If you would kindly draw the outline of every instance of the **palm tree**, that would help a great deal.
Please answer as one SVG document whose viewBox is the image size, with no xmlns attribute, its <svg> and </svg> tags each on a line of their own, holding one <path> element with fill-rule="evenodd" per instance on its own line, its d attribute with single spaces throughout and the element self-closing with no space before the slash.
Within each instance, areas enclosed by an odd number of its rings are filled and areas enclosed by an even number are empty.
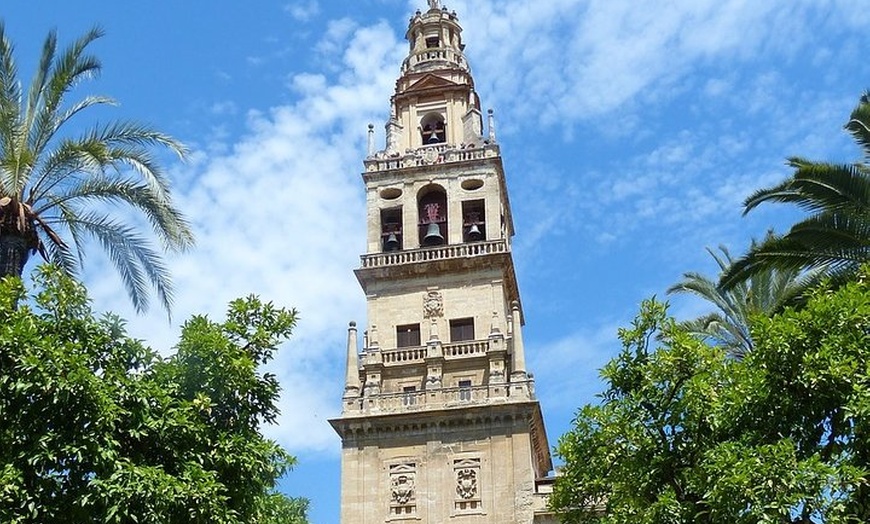
<svg viewBox="0 0 870 524">
<path fill-rule="evenodd" d="M 56 33 L 52 31 L 45 40 L 36 73 L 25 94 L 22 89 L 13 55 L 13 46 L 0 22 L 0 276 L 20 276 L 31 254 L 36 252 L 75 276 L 83 263 L 82 248 L 86 240 L 97 239 L 118 271 L 135 308 L 141 312 L 148 307 L 149 283 L 168 312 L 173 295 L 168 273 L 160 253 L 146 236 L 121 217 L 113 217 L 109 208 L 119 205 L 140 212 L 167 251 L 180 251 L 192 246 L 193 238 L 189 226 L 170 198 L 168 182 L 151 150 L 167 148 L 183 159 L 185 147 L 172 138 L 141 124 L 125 121 L 87 127 L 75 137 L 61 135 L 78 114 L 90 107 L 115 103 L 112 99 L 100 96 L 87 96 L 73 103 L 66 104 L 66 95 L 82 81 L 94 77 L 101 69 L 100 61 L 86 52 L 88 45 L 103 34 L 99 28 L 92 29 L 58 54 Z"/>
<path fill-rule="evenodd" d="M 792 203 L 811 214 L 807 218 L 793 225 L 786 235 L 770 237 L 734 262 L 718 283 L 723 290 L 733 289 L 752 276 L 769 268 L 784 270 L 820 270 L 819 279 L 830 279 L 833 285 L 853 279 L 861 264 L 870 260 L 870 145 L 870 91 L 864 93 L 845 127 L 861 148 L 863 159 L 853 164 L 836 164 L 810 161 L 802 158 L 790 158 L 787 163 L 795 170 L 793 175 L 779 185 L 758 191 L 745 200 L 744 215 L 764 202 Z"/>
<path fill-rule="evenodd" d="M 684 327 L 699 338 L 708 339 L 723 347 L 734 357 L 741 358 L 754 348 L 749 326 L 751 317 L 758 314 L 771 315 L 800 296 L 806 287 L 805 279 L 799 278 L 801 271 L 790 269 L 783 270 L 767 267 L 727 290 L 717 287 L 717 281 L 695 272 L 684 273 L 682 280 L 668 289 L 667 294 L 693 294 L 713 304 L 718 311 L 682 323 Z M 720 245 L 719 254 L 708 248 L 707 250 L 716 262 L 721 272 L 726 273 L 734 262 L 727 248 Z M 773 232 L 768 232 L 765 242 L 773 236 Z M 750 251 L 760 244 L 753 241 Z"/>
</svg>

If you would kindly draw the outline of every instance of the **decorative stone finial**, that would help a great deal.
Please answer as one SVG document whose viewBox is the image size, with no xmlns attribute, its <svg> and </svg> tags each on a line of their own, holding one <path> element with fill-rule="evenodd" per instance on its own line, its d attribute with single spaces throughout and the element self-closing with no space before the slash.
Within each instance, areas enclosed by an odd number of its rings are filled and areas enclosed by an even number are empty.
<svg viewBox="0 0 870 524">
<path fill-rule="evenodd" d="M 488 139 L 490 143 L 495 143 L 496 139 L 495 123 L 494 112 L 491 108 L 487 110 L 488 116 Z"/>
<path fill-rule="evenodd" d="M 428 0 L 428 2 L 430 9 L 434 10 L 436 9 L 440 9 L 440 0 Z"/>
</svg>

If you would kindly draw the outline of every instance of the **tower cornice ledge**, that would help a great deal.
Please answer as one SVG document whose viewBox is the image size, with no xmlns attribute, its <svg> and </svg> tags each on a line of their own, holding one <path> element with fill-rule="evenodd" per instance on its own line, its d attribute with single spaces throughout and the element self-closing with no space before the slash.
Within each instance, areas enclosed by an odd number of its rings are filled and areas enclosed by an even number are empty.
<svg viewBox="0 0 870 524">
<path fill-rule="evenodd" d="M 370 283 L 387 280 L 391 281 L 442 274 L 458 273 L 475 270 L 486 270 L 501 271 L 501 277 L 505 280 L 508 299 L 520 301 L 518 283 L 511 254 L 505 239 L 496 241 L 443 246 L 395 252 L 362 255 L 362 267 L 354 271 L 363 291 L 368 293 Z"/>
<path fill-rule="evenodd" d="M 431 166 L 442 166 L 446 164 L 463 163 L 465 167 L 474 167 L 474 161 L 497 159 L 498 172 L 503 173 L 499 145 L 491 143 L 480 145 L 459 146 L 446 144 L 425 146 L 408 150 L 403 153 L 382 151 L 364 160 L 365 172 L 363 176 L 366 182 L 379 182 L 378 173 L 388 174 L 384 178 L 395 176 L 394 172 L 400 169 L 402 176 L 413 177 L 415 168 L 427 168 Z"/>
<path fill-rule="evenodd" d="M 346 414 L 328 421 L 339 435 L 344 447 L 357 447 L 399 439 L 408 444 L 416 442 L 424 443 L 433 440 L 443 440 L 447 434 L 452 439 L 463 439 L 462 433 L 484 430 L 490 435 L 512 435 L 518 431 L 526 430 L 530 433 L 537 477 L 542 476 L 552 469 L 552 461 L 549 452 L 545 427 L 539 401 L 512 401 L 499 404 L 470 406 L 459 409 L 447 409 L 420 411 L 409 413 L 365 414 Z"/>
</svg>

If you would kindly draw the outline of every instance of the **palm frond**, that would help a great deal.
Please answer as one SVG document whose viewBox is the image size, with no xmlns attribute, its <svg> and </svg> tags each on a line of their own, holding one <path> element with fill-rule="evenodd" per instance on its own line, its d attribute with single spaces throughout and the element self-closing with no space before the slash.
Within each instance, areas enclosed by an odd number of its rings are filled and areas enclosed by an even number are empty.
<svg viewBox="0 0 870 524">
<path fill-rule="evenodd" d="M 33 106 L 28 105 L 25 119 L 29 146 L 36 156 L 34 163 L 38 162 L 38 157 L 58 130 L 57 117 L 65 95 L 83 79 L 95 76 L 100 73 L 101 63 L 96 57 L 83 54 L 89 44 L 104 35 L 100 28 L 94 27 L 68 47 L 58 56 L 54 56 L 47 74 L 46 82 Z"/>
<path fill-rule="evenodd" d="M 731 318 L 740 317 L 739 305 L 735 304 L 731 296 L 721 293 L 717 288 L 715 282 L 697 273 L 692 272 L 684 273 L 683 280 L 667 289 L 667 294 L 692 294 L 711 303 L 727 317 Z"/>
<path fill-rule="evenodd" d="M 18 124 L 20 117 L 21 88 L 18 79 L 18 73 L 13 54 L 13 46 L 6 34 L 4 25 L 0 20 L 0 196 L 18 196 L 15 191 L 17 172 L 16 165 L 17 157 L 15 153 L 19 138 Z"/>
<path fill-rule="evenodd" d="M 167 147 L 183 159 L 187 152 L 185 146 L 171 137 L 140 124 L 124 122 L 90 130 L 83 136 L 77 139 L 68 139 L 62 142 L 43 163 L 33 177 L 33 181 L 29 194 L 29 200 L 34 201 L 53 191 L 58 184 L 66 182 L 71 173 L 83 171 L 93 175 L 101 175 L 112 169 L 121 172 L 125 166 L 133 169 L 147 183 L 165 198 L 169 191 L 169 183 L 160 166 L 149 151 L 156 147 Z"/>
<path fill-rule="evenodd" d="M 744 215 L 759 205 L 766 202 L 791 203 L 806 211 L 813 213 L 824 210 L 857 208 L 866 210 L 870 208 L 870 182 L 855 165 L 839 165 L 824 163 L 816 163 L 798 157 L 788 159 L 788 165 L 795 169 L 793 176 L 776 186 L 756 191 L 744 201 Z"/>
<path fill-rule="evenodd" d="M 3 104 L 9 103 L 15 106 L 19 106 L 21 94 L 17 68 L 13 52 L 14 47 L 12 43 L 6 35 L 4 22 L 0 21 L 0 98 Z"/>
<path fill-rule="evenodd" d="M 845 127 L 862 149 L 865 164 L 870 162 L 870 91 L 865 91 L 860 100 L 858 105 L 853 111 Z"/>
<path fill-rule="evenodd" d="M 90 127 L 73 137 L 59 135 L 75 117 L 90 107 L 115 103 L 113 99 L 101 96 L 89 96 L 69 104 L 65 97 L 82 81 L 96 76 L 101 68 L 99 60 L 88 52 L 89 45 L 104 34 L 100 28 L 93 28 L 60 52 L 56 34 L 52 31 L 46 38 L 35 74 L 23 100 L 10 42 L 0 22 L 0 195 L 28 213 L 27 224 L 20 226 L 34 233 L 32 246 L 69 273 L 76 274 L 84 263 L 84 251 L 94 238 L 100 243 L 117 269 L 137 310 L 143 311 L 148 303 L 148 290 L 152 288 L 167 311 L 172 295 L 166 268 L 150 241 L 152 237 L 137 233 L 134 226 L 125 223 L 132 215 L 121 215 L 113 219 L 109 215 L 118 208 L 128 208 L 148 223 L 165 250 L 184 250 L 193 244 L 190 226 L 171 199 L 169 181 L 154 153 L 155 149 L 168 149 L 184 159 L 186 148 L 173 138 L 142 124 L 120 121 Z M 21 217 L 12 217 L 19 226 Z"/>
<path fill-rule="evenodd" d="M 831 281 L 855 275 L 859 265 L 870 260 L 870 169 L 866 163 L 870 160 L 870 92 L 865 92 L 844 126 L 862 149 L 864 163 L 840 164 L 813 161 L 798 157 L 789 158 L 788 163 L 794 170 L 793 175 L 778 185 L 756 191 L 744 201 L 744 214 L 765 202 L 792 203 L 811 215 L 794 224 L 784 236 L 768 238 L 762 244 L 752 247 L 747 254 L 737 260 L 720 278 L 719 288 L 724 291 L 732 290 L 742 282 L 760 275 L 768 269 L 795 272 L 799 275 L 793 287 L 785 288 L 794 293 L 827 279 Z"/>
<path fill-rule="evenodd" d="M 785 237 L 801 245 L 808 250 L 814 250 L 831 257 L 832 261 L 838 259 L 860 262 L 870 258 L 870 217 L 854 214 L 826 212 L 821 214 L 815 215 L 793 225 Z"/>
<path fill-rule="evenodd" d="M 166 249 L 174 251 L 183 251 L 192 245 L 193 237 L 190 227 L 183 215 L 173 206 L 167 195 L 162 196 L 155 193 L 151 187 L 137 181 L 128 179 L 113 179 L 106 177 L 91 177 L 82 180 L 61 193 L 54 194 L 43 200 L 43 206 L 35 209 L 39 213 L 47 213 L 52 207 L 73 202 L 80 206 L 85 205 L 89 200 L 112 204 L 120 203 L 142 212 L 152 226 L 152 230 L 158 234 Z"/>
<path fill-rule="evenodd" d="M 160 254 L 149 245 L 148 240 L 131 227 L 100 213 L 91 212 L 75 215 L 69 223 L 70 228 L 78 228 L 83 232 L 91 235 L 99 241 L 121 277 L 130 299 L 138 312 L 142 312 L 147 309 L 149 301 L 149 283 L 154 290 L 160 302 L 169 311 L 172 303 L 173 293 L 168 269 L 162 261 Z"/>
<path fill-rule="evenodd" d="M 721 276 L 718 286 L 721 290 L 726 291 L 764 271 L 772 270 L 796 272 L 800 274 L 807 271 L 817 271 L 848 266 L 857 268 L 859 263 L 852 254 L 845 251 L 828 250 L 824 251 L 817 251 L 801 242 L 788 237 L 775 237 L 751 249 L 743 256 L 735 260 L 732 266 Z"/>
<path fill-rule="evenodd" d="M 24 141 L 17 146 L 22 152 L 32 146 L 28 136 L 32 131 L 34 122 L 40 118 L 40 109 L 44 104 L 50 76 L 57 49 L 57 32 L 53 30 L 48 33 L 44 42 L 38 65 L 28 91 L 27 101 L 23 112 L 24 118 L 22 127 L 25 132 L 22 137 Z"/>
</svg>

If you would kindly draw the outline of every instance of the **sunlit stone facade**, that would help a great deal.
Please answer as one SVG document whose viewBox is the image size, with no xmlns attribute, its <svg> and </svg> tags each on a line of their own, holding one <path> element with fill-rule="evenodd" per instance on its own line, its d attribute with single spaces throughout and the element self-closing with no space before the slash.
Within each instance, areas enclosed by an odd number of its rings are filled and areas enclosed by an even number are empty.
<svg viewBox="0 0 870 524">
<path fill-rule="evenodd" d="M 522 335 L 523 313 L 511 252 L 513 224 L 502 162 L 491 113 L 484 133 L 484 118 L 466 57 L 457 15 L 433 0 L 425 13 L 419 11 L 411 18 L 406 36 L 410 46 L 393 94 L 384 150 L 375 151 L 372 129 L 363 177 L 367 198 L 367 248 L 356 275 L 367 298 L 367 319 L 359 351 L 357 326 L 352 323 L 348 331 L 346 382 L 341 416 L 330 421 L 342 439 L 341 524 L 412 523 L 527 524 L 553 521 L 545 506 L 552 464 L 541 412 L 526 364 Z"/>
</svg>

